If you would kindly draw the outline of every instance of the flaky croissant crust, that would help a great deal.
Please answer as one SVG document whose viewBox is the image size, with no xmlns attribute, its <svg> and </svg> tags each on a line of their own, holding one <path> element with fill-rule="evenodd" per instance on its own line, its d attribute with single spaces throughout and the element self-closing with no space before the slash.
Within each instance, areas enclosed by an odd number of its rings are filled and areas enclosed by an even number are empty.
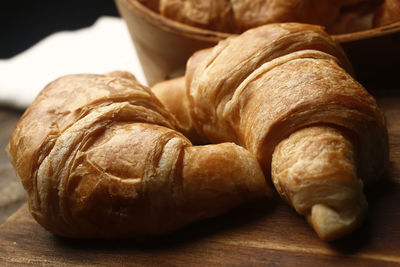
<svg viewBox="0 0 400 267">
<path fill-rule="evenodd" d="M 198 219 L 214 216 L 250 199 L 265 197 L 269 191 L 260 167 L 254 157 L 246 150 L 231 143 L 194 147 L 188 139 L 174 129 L 180 128 L 174 116 L 169 113 L 149 89 L 141 85 L 129 73 L 115 72 L 105 75 L 71 75 L 60 78 L 48 85 L 25 112 L 18 124 L 7 147 L 11 160 L 27 191 L 30 211 L 36 220 L 48 230 L 58 235 L 72 237 L 132 237 L 156 235 L 172 231 Z"/>
<path fill-rule="evenodd" d="M 28 193 L 30 210 L 37 221 L 50 231 L 59 235 L 75 237 L 130 237 L 154 235 L 169 232 L 196 220 L 217 215 L 247 200 L 266 196 L 272 183 L 280 195 L 299 213 L 305 216 L 320 237 L 325 240 L 333 240 L 353 231 L 363 220 L 367 207 L 363 189 L 363 184 L 371 184 L 381 176 L 388 162 L 388 141 L 385 120 L 374 99 L 351 75 L 351 66 L 342 50 L 320 27 L 294 23 L 263 26 L 220 42 L 216 47 L 197 53 L 189 60 L 185 77 L 156 85 L 152 91 L 136 82 L 133 76 L 125 72 L 116 72 L 104 75 L 72 75 L 63 77 L 51 83 L 46 87 L 23 115 L 12 136 L 8 148 L 11 160 Z M 188 138 L 197 143 L 219 143 L 215 145 L 193 146 Z"/>
<path fill-rule="evenodd" d="M 368 152 L 359 154 L 361 163 L 367 171 L 361 175 L 367 183 L 374 181 L 380 174 L 387 161 L 387 133 L 384 115 L 379 109 L 373 97 L 357 82 L 351 77 L 352 69 L 342 49 L 323 32 L 320 27 L 302 24 L 289 23 L 285 24 L 273 24 L 250 30 L 239 36 L 220 42 L 201 63 L 194 67 L 187 67 L 194 72 L 185 75 L 191 114 L 193 118 L 193 125 L 203 138 L 216 142 L 228 140 L 244 146 L 257 156 L 267 177 L 270 172 L 270 160 L 274 147 L 284 138 L 297 129 L 319 123 L 334 124 L 348 129 L 356 135 L 359 148 Z M 381 150 L 371 154 L 372 147 Z M 362 159 L 366 154 L 375 159 Z"/>
<path fill-rule="evenodd" d="M 250 30 L 237 37 L 233 37 L 221 42 L 211 50 L 205 50 L 197 53 L 189 60 L 185 77 L 186 89 L 178 86 L 183 83 L 178 79 L 153 86 L 155 91 L 167 108 L 172 105 L 161 92 L 173 84 L 176 90 L 186 91 L 188 105 L 192 125 L 201 139 L 211 142 L 232 141 L 248 149 L 259 161 L 267 179 L 271 178 L 279 194 L 301 214 L 307 218 L 322 239 L 333 240 L 353 231 L 363 220 L 367 206 L 362 186 L 372 184 L 381 177 L 388 163 L 388 139 L 384 115 L 379 109 L 373 97 L 350 75 L 351 67 L 342 49 L 327 36 L 319 27 L 293 23 L 281 24 L 272 24 Z"/>
<path fill-rule="evenodd" d="M 178 0 L 138 0 L 144 5 L 166 17 L 186 24 L 198 27 L 222 32 L 237 33 L 241 33 L 249 29 L 263 25 L 273 23 L 292 22 L 314 24 L 324 26 L 329 33 L 336 34 L 353 32 L 365 30 L 397 21 L 395 8 L 400 2 L 396 0 L 279 0 L 201 0 L 203 1 L 189 0 L 184 1 Z"/>
</svg>

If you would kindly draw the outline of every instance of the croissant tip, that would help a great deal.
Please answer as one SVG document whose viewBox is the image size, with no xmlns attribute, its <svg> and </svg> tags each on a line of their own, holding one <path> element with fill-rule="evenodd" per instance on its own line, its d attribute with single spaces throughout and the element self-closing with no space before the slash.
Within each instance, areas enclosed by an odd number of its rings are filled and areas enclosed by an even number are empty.
<svg viewBox="0 0 400 267">
<path fill-rule="evenodd" d="M 307 218 L 321 240 L 326 241 L 333 241 L 338 239 L 353 231 L 354 229 L 358 227 L 363 218 L 364 210 L 360 208 L 359 212 L 354 212 L 348 213 L 346 207 L 341 210 L 337 210 L 333 208 L 323 204 L 314 204 L 311 210 L 311 214 Z"/>
</svg>

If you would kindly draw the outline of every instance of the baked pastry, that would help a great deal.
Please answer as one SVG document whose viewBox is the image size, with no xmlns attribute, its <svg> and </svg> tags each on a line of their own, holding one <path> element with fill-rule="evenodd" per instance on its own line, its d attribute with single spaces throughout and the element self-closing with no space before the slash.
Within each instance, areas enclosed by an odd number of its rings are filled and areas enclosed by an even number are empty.
<svg viewBox="0 0 400 267">
<path fill-rule="evenodd" d="M 152 89 L 153 92 L 159 100 L 161 100 L 163 105 L 173 114 L 174 114 L 179 123 L 178 130 L 180 132 L 190 140 L 194 144 L 206 144 L 207 140 L 204 139 L 199 136 L 194 127 L 193 122 L 190 115 L 189 104 L 188 98 L 186 96 L 185 77 L 181 77 L 179 78 L 172 79 L 167 82 L 159 83 L 155 85 Z"/>
<path fill-rule="evenodd" d="M 171 19 L 190 25 L 202 28 L 224 32 L 235 33 L 240 33 L 251 28 L 271 23 L 284 22 L 297 22 L 321 25 L 324 26 L 329 33 L 345 33 L 368 29 L 373 27 L 373 18 L 377 8 L 382 2 L 381 0 L 268 0 L 208 0 L 196 1 L 192 0 L 188 1 L 176 0 L 138 0 L 162 15 Z"/>
<path fill-rule="evenodd" d="M 373 98 L 351 75 L 352 69 L 342 49 L 320 27 L 294 23 L 265 25 L 220 42 L 216 47 L 195 53 L 188 62 L 186 76 L 154 86 L 154 92 L 138 83 L 130 73 L 116 72 L 104 75 L 72 75 L 60 78 L 47 86 L 23 115 L 14 132 L 7 148 L 12 162 L 28 193 L 29 207 L 35 219 L 48 230 L 58 235 L 73 237 L 131 237 L 155 235 L 172 231 L 188 223 L 224 212 L 244 201 L 268 195 L 270 185 L 274 185 L 279 195 L 305 217 L 323 240 L 334 240 L 352 231 L 363 221 L 367 208 L 362 186 L 372 184 L 381 176 L 388 162 L 388 138 L 384 117 Z M 183 134 L 197 143 L 217 143 L 212 145 L 194 146 Z"/>
<path fill-rule="evenodd" d="M 28 194 L 29 207 L 33 216 L 41 225 L 54 234 L 69 237 L 87 237 L 104 238 L 152 236 L 169 232 L 199 219 L 211 217 L 226 211 L 245 201 L 267 196 L 270 191 L 259 165 L 253 155 L 243 148 L 232 143 L 224 143 L 215 145 L 193 146 L 189 140 L 175 130 L 182 128 L 173 116 L 164 107 L 149 89 L 141 85 L 128 72 L 115 72 L 105 75 L 69 75 L 52 82 L 43 90 L 21 118 L 7 147 L 12 162 Z"/>
<path fill-rule="evenodd" d="M 400 21 L 400 0 L 385 0 L 383 5 L 380 6 L 374 19 L 374 22 L 375 26 L 380 26 L 389 24 Z"/>
<path fill-rule="evenodd" d="M 185 89 L 182 83 L 175 83 L 177 90 L 185 90 L 192 124 L 201 139 L 214 143 L 230 141 L 247 148 L 259 161 L 267 179 L 271 179 L 278 193 L 285 200 L 300 214 L 305 216 L 320 237 L 325 240 L 337 239 L 354 230 L 363 220 L 367 209 L 367 205 L 362 186 L 372 184 L 382 175 L 388 163 L 388 139 L 384 116 L 371 95 L 350 75 L 351 67 L 343 51 L 320 27 L 293 23 L 283 24 L 271 24 L 250 30 L 239 36 L 226 39 L 210 50 L 194 54 L 188 62 Z M 158 92 L 167 86 L 155 85 L 156 93 L 167 108 L 172 105 Z"/>
</svg>

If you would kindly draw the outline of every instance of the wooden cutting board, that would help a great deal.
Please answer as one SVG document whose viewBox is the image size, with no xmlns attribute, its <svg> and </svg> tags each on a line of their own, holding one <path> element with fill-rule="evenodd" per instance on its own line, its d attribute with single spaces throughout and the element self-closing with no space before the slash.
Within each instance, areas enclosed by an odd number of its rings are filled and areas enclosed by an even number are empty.
<svg viewBox="0 0 400 267">
<path fill-rule="evenodd" d="M 302 218 L 281 201 L 277 199 L 275 203 L 249 203 L 219 217 L 192 224 L 170 235 L 151 240 L 73 240 L 56 237 L 47 232 L 36 223 L 29 214 L 26 204 L 4 223 L 0 227 L 0 266 L 22 266 L 26 265 L 41 266 L 86 266 L 97 265 L 101 266 L 122 265 L 176 265 L 180 266 L 195 265 L 239 265 L 243 266 L 264 265 L 295 266 L 343 266 L 391 266 L 400 265 L 400 88 L 397 84 L 394 89 L 386 89 L 378 88 L 372 91 L 387 117 L 391 150 L 391 165 L 383 178 L 375 187 L 368 190 L 369 212 L 365 222 L 360 229 L 342 240 L 330 243 L 321 241 Z"/>
</svg>

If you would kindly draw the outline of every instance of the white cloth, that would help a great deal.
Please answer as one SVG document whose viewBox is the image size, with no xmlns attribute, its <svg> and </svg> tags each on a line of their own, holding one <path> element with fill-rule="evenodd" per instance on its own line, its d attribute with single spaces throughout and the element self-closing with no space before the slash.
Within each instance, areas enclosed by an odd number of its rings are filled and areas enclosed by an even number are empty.
<svg viewBox="0 0 400 267">
<path fill-rule="evenodd" d="M 77 73 L 103 73 L 118 70 L 126 70 L 132 72 L 141 83 L 146 84 L 145 78 L 125 23 L 121 18 L 104 16 L 99 18 L 91 27 L 85 28 L 79 30 L 58 32 L 48 36 L 30 48 L 12 58 L 0 61 L 0 103 L 19 108 L 26 108 L 46 84 L 63 75 Z"/>
</svg>

